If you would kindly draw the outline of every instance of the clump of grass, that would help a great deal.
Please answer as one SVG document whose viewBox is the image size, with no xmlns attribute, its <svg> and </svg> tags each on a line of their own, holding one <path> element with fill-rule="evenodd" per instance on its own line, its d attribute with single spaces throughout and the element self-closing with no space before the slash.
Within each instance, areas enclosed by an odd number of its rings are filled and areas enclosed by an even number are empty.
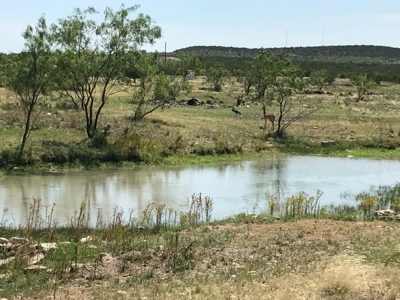
<svg viewBox="0 0 400 300">
<path fill-rule="evenodd" d="M 275 212 L 279 211 L 279 204 L 276 197 L 272 196 L 271 196 L 268 201 L 268 210 L 270 215 L 272 216 Z"/>
<path fill-rule="evenodd" d="M 45 228 L 50 230 L 52 226 L 52 221 L 54 209 L 56 204 L 54 202 L 52 206 L 46 205 L 48 206 L 43 206 L 40 198 L 34 198 L 32 204 L 29 204 L 28 212 L 28 216 L 25 228 L 29 231 L 36 230 L 40 230 Z M 44 216 L 42 216 L 42 209 L 45 209 Z"/>
<path fill-rule="evenodd" d="M 229 143 L 225 140 L 219 139 L 217 139 L 214 146 L 204 145 L 197 145 L 193 147 L 192 154 L 195 154 L 200 156 L 213 155 L 238 154 L 243 152 L 243 145 L 239 144 L 233 144 Z"/>
<path fill-rule="evenodd" d="M 324 207 L 320 209 L 320 217 L 324 217 L 329 219 L 347 221 L 357 221 L 359 217 L 360 214 L 359 209 L 354 206 L 348 205 L 344 204 L 346 205 L 340 205 L 334 206 L 332 205 L 326 208 Z"/>
<path fill-rule="evenodd" d="M 207 196 L 203 197 L 201 193 L 197 195 L 193 194 L 188 202 L 189 202 L 189 211 L 185 213 L 180 213 L 180 220 L 181 226 L 198 226 L 202 222 L 209 222 L 211 219 L 211 214 L 213 207 L 213 199 Z"/>
<path fill-rule="evenodd" d="M 396 196 L 394 196 L 391 200 L 390 205 L 390 209 L 396 212 L 400 212 L 400 197 Z"/>
<path fill-rule="evenodd" d="M 115 141 L 113 145 L 113 149 L 118 149 L 118 159 L 121 161 L 128 161 L 141 162 L 149 164 L 153 164 L 158 161 L 164 149 L 164 145 L 158 140 L 151 138 L 143 137 L 135 133 L 129 133 L 126 131 L 118 136 Z"/>
<path fill-rule="evenodd" d="M 366 220 L 370 220 L 373 218 L 374 212 L 378 202 L 378 198 L 375 196 L 365 196 L 360 199 L 358 199 L 360 202 L 360 207 L 363 214 L 363 219 Z"/>
<path fill-rule="evenodd" d="M 284 203 L 285 215 L 287 217 L 297 217 L 310 215 L 317 216 L 319 212 L 319 200 L 323 193 L 321 190 L 317 190 L 316 196 L 310 196 L 303 191 L 296 195 L 286 198 Z"/>
</svg>

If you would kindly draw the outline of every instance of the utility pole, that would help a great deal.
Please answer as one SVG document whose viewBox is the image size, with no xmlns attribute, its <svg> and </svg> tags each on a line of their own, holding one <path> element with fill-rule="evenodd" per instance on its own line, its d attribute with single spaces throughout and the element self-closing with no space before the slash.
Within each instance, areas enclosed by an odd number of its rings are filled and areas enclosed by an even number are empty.
<svg viewBox="0 0 400 300">
<path fill-rule="evenodd" d="M 167 52 L 166 51 L 167 47 L 167 43 L 165 41 L 165 46 L 164 55 L 165 63 L 167 59 Z"/>
<path fill-rule="evenodd" d="M 286 31 L 286 40 L 285 47 L 287 48 L 288 35 L 288 31 Z"/>
</svg>

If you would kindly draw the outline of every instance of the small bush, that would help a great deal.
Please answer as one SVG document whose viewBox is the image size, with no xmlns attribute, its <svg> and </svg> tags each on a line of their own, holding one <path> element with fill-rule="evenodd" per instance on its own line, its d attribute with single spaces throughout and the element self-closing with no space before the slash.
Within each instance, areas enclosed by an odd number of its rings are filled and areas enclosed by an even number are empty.
<svg viewBox="0 0 400 300">
<path fill-rule="evenodd" d="M 211 155 L 215 155 L 215 152 L 213 147 L 211 147 L 203 145 L 196 145 L 192 151 L 192 154 L 195 154 L 201 156 Z"/>
<path fill-rule="evenodd" d="M 9 148 L 0 152 L 0 168 L 7 168 L 9 167 L 17 164 L 18 153 L 18 149 L 16 148 Z"/>
<path fill-rule="evenodd" d="M 324 150 L 320 144 L 312 141 L 305 137 L 288 135 L 288 133 L 285 137 L 280 140 L 279 139 L 278 147 L 279 147 L 281 151 L 288 153 L 305 154 L 317 154 Z"/>
<path fill-rule="evenodd" d="M 111 125 L 109 124 L 107 125 L 95 134 L 91 141 L 91 146 L 95 148 L 101 148 L 108 145 L 108 137 L 110 134 L 109 132 L 111 128 Z"/>
<path fill-rule="evenodd" d="M 357 221 L 359 213 L 356 207 L 347 205 L 340 205 L 335 207 L 331 207 L 327 210 L 329 218 L 336 220 L 349 221 Z"/>
<path fill-rule="evenodd" d="M 216 142 L 215 149 L 215 153 L 220 155 L 221 154 L 233 154 L 240 153 L 242 152 L 242 148 L 240 146 L 234 145 L 230 145 L 227 141 L 223 140 L 219 140 Z"/>
<path fill-rule="evenodd" d="M 363 214 L 364 221 L 365 220 L 371 220 L 373 217 L 373 213 L 375 209 L 378 202 L 378 198 L 375 196 L 365 196 L 358 200 L 360 200 L 360 208 Z"/>
<path fill-rule="evenodd" d="M 117 151 L 119 160 L 121 161 L 125 161 L 142 162 L 150 164 L 154 164 L 161 158 L 162 154 L 165 149 L 163 144 L 158 140 L 150 138 L 142 137 L 134 133 L 130 134 L 125 132 L 118 137 L 113 145 L 114 149 Z"/>
</svg>

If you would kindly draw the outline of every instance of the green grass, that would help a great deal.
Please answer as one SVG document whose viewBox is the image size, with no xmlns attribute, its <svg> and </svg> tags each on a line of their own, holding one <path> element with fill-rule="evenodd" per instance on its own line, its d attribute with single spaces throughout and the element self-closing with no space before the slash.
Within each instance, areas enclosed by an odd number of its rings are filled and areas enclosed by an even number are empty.
<svg viewBox="0 0 400 300">
<path fill-rule="evenodd" d="M 312 107 L 321 100 L 321 108 L 308 118 L 293 123 L 287 130 L 283 141 L 274 140 L 270 131 L 260 129 L 263 125 L 261 103 L 247 97 L 246 102 L 249 106 L 237 108 L 242 112 L 242 117 L 238 118 L 232 113 L 231 108 L 241 91 L 238 85 L 224 87 L 222 92 L 213 92 L 202 89 L 204 78 L 200 77 L 193 81 L 193 93 L 177 98 L 181 99 L 195 97 L 202 101 L 217 99 L 218 108 L 194 107 L 174 105 L 164 110 L 158 110 L 149 115 L 142 122 L 132 122 L 130 118 L 133 114 L 134 106 L 127 95 L 121 93 L 110 98 L 101 115 L 99 129 L 110 125 L 109 133 L 91 144 L 85 137 L 83 113 L 64 106 L 45 107 L 27 142 L 25 169 L 44 169 L 49 164 L 70 168 L 83 166 L 97 168 L 103 165 L 144 164 L 184 164 L 222 162 L 231 159 L 235 160 L 280 153 L 298 155 L 351 156 L 358 157 L 395 158 L 399 155 L 397 149 L 400 143 L 397 113 L 399 85 L 387 87 L 379 87 L 379 94 L 369 96 L 365 101 L 354 103 L 354 96 L 340 96 L 340 93 L 356 92 L 354 87 L 347 86 L 345 79 L 336 80 L 336 85 L 326 87 L 334 95 L 296 95 L 293 99 L 302 98 L 307 107 Z M 21 139 L 23 122 L 23 113 L 8 103 L 13 100 L 0 98 L 0 132 L 2 136 L 0 152 L 17 148 Z M 6 172 L 17 164 L 9 161 L 4 162 L 4 152 L 0 157 L 0 168 Z M 320 141 L 331 139 L 337 143 L 335 147 L 321 147 Z M 275 102 L 268 110 L 277 114 L 278 108 Z M 131 139 L 130 143 L 123 135 L 126 131 Z M 294 110 L 288 116 L 295 115 Z"/>
</svg>

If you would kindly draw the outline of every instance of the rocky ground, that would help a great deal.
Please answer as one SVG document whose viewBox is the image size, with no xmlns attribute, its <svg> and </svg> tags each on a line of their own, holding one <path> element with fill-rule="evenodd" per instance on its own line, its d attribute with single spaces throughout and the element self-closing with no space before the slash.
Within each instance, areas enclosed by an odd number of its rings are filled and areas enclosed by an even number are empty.
<svg viewBox="0 0 400 300">
<path fill-rule="evenodd" d="M 53 272 L 52 283 L 45 290 L 17 295 L 6 299 L 212 299 L 400 299 L 400 257 L 399 224 L 395 222 L 374 221 L 370 222 L 349 222 L 329 220 L 304 220 L 284 223 L 278 221 L 271 223 L 253 222 L 250 217 L 246 224 L 233 221 L 225 224 L 201 226 L 196 229 L 179 232 L 179 235 L 172 235 L 169 241 L 164 237 L 147 249 L 128 250 L 116 253 L 103 251 L 88 263 L 73 264 L 62 272 Z M 90 248 L 99 247 L 99 242 L 88 240 L 80 242 Z M 50 269 L 34 272 L 52 272 Z M 41 245 L 41 253 L 46 253 Z M 40 265 L 39 261 L 32 265 Z"/>
</svg>

